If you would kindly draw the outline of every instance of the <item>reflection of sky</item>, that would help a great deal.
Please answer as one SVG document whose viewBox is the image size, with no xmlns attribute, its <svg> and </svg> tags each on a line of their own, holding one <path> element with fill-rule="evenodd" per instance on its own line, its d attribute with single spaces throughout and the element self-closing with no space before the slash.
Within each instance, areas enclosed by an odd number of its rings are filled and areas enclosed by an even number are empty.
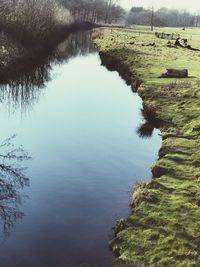
<svg viewBox="0 0 200 267">
<path fill-rule="evenodd" d="M 185 0 L 175 0 L 177 1 L 171 0 L 130 0 L 120 0 L 121 5 L 125 8 L 129 9 L 133 6 L 141 6 L 148 7 L 148 8 L 152 6 L 152 4 L 157 8 L 164 7 L 171 8 L 184 9 L 189 10 L 193 12 L 200 10 L 200 1 L 198 0 L 189 0 L 191 1 Z"/>
<path fill-rule="evenodd" d="M 12 133 L 18 133 L 18 142 L 33 156 L 33 160 L 29 163 L 28 174 L 32 185 L 26 190 L 30 198 L 24 206 L 25 217 L 15 230 L 11 237 L 1 250 L 0 261 L 0 266 L 9 267 L 52 267 L 59 266 L 58 263 L 71 264 L 90 263 L 92 267 L 101 266 L 110 260 L 110 254 L 107 248 L 108 241 L 112 232 L 111 228 L 116 219 L 127 214 L 130 191 L 133 185 L 137 180 L 150 178 L 150 167 L 156 158 L 160 144 L 160 138 L 156 130 L 152 139 L 140 139 L 136 134 L 136 130 L 141 122 L 140 112 L 141 101 L 115 72 L 109 72 L 101 65 L 98 56 L 97 54 L 75 58 L 68 63 L 55 67 L 51 74 L 52 80 L 48 84 L 43 95 L 27 116 L 21 118 L 20 113 L 9 115 L 4 104 L 0 108 L 0 124 L 4 126 L 1 130 L 0 137 L 4 138 Z M 98 261 L 99 265 L 95 265 Z"/>
</svg>

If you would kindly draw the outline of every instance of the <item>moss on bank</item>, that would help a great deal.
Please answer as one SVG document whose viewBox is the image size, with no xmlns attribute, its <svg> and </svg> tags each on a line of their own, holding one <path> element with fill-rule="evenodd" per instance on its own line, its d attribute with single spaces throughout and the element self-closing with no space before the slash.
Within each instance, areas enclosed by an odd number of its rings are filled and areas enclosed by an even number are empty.
<svg viewBox="0 0 200 267">
<path fill-rule="evenodd" d="M 159 152 L 159 158 L 152 169 L 153 179 L 147 184 L 138 184 L 133 194 L 132 205 L 132 214 L 116 223 L 115 236 L 110 245 L 117 259 L 113 266 L 177 266 L 200 266 L 200 152 L 200 75 L 199 68 L 200 52 L 181 48 L 167 48 L 167 40 L 158 39 L 154 35 L 137 33 L 130 30 L 108 30 L 95 41 L 99 49 L 103 64 L 112 70 L 116 69 L 135 89 L 138 80 L 143 82 L 138 91 L 144 102 L 144 109 L 153 111 L 154 117 L 161 122 L 159 126 L 163 139 L 162 146 Z M 190 77 L 186 79 L 161 79 L 157 77 L 167 68 L 188 68 Z M 192 47 L 196 47 L 200 38 L 200 30 L 190 29 L 180 33 L 189 39 Z M 171 28 L 166 31 L 172 32 Z"/>
</svg>

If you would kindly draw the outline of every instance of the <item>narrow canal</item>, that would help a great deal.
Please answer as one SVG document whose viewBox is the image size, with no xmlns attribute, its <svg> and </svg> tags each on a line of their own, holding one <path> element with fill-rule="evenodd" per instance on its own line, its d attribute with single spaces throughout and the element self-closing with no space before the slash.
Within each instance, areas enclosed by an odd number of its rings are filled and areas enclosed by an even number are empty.
<svg viewBox="0 0 200 267">
<path fill-rule="evenodd" d="M 137 132 L 143 121 L 141 113 L 142 101 L 120 77 L 117 72 L 110 72 L 101 65 L 100 57 L 95 50 L 87 33 L 81 33 L 71 36 L 54 51 L 54 56 L 31 72 L 8 84 L 0 85 L 0 122 L 1 128 L 0 137 L 2 141 L 11 136 L 16 135 L 11 141 L 15 147 L 22 147 L 33 158 L 15 165 L 15 157 L 12 157 L 12 164 L 5 163 L 27 177 L 27 181 L 23 182 L 23 177 L 14 177 L 11 183 L 16 199 L 11 193 L 9 198 L 2 200 L 2 206 L 7 213 L 0 215 L 1 224 L 0 267 L 61 267 L 84 266 L 99 267 L 108 266 L 112 259 L 112 254 L 109 250 L 108 243 L 113 234 L 112 228 L 117 220 L 130 212 L 129 207 L 130 194 L 133 186 L 138 181 L 151 179 L 151 167 L 156 159 L 161 142 L 156 129 L 151 138 L 141 138 Z M 7 153 L 11 147 L 5 142 L 1 147 L 1 153 Z M 18 170 L 23 166 L 27 166 L 27 170 Z M 5 175 L 4 179 L 11 179 Z"/>
</svg>

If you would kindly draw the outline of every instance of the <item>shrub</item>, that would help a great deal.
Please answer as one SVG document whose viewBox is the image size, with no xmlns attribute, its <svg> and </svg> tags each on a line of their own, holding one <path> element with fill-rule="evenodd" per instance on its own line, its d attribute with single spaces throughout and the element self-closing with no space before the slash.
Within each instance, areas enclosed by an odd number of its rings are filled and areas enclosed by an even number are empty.
<svg viewBox="0 0 200 267">
<path fill-rule="evenodd" d="M 68 10 L 58 4 L 58 2 L 54 0 L 0 0 L 0 27 L 5 30 L 17 35 L 17 37 L 23 40 L 30 40 L 33 44 L 35 40 L 44 42 L 48 41 L 52 34 L 60 30 L 64 26 L 68 25 L 72 23 L 72 19 L 70 15 Z"/>
</svg>

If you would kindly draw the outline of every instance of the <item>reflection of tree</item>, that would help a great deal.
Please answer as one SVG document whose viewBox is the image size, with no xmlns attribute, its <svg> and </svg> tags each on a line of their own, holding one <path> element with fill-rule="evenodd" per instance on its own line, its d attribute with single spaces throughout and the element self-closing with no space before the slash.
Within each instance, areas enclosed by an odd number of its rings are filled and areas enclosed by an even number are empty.
<svg viewBox="0 0 200 267">
<path fill-rule="evenodd" d="M 155 128 L 157 128 L 157 129 L 161 127 L 162 123 L 163 122 L 158 119 L 157 119 L 155 110 L 152 108 L 143 107 L 145 108 L 141 109 L 141 113 L 144 120 L 144 122 L 138 127 L 137 132 L 140 137 L 145 138 L 150 138 L 152 135 Z"/>
<path fill-rule="evenodd" d="M 25 187 L 29 185 L 29 179 L 25 176 L 24 172 L 25 168 L 24 168 L 17 164 L 17 163 L 21 162 L 30 158 L 27 153 L 25 153 L 22 147 L 14 148 L 12 141 L 15 136 L 12 136 L 6 140 L 0 145 L 0 149 L 5 152 L 0 155 L 1 162 L 0 165 L 0 215 L 1 235 L 6 234 L 6 235 L 10 233 L 11 229 L 14 225 L 17 220 L 23 217 L 23 213 L 19 210 L 19 206 L 21 202 L 22 198 L 21 190 Z"/>
<path fill-rule="evenodd" d="M 11 79 L 6 82 L 7 83 L 0 84 L 0 88 L 1 98 L 2 101 L 6 101 L 9 105 L 9 107 L 11 107 L 14 109 L 18 107 L 22 109 L 26 109 L 28 107 L 32 106 L 35 102 L 39 98 L 41 90 L 38 90 L 44 87 L 45 83 L 46 82 L 50 79 L 49 74 L 50 69 L 52 68 L 50 66 L 47 62 L 42 65 L 38 65 L 34 69 L 28 70 L 24 74 L 23 72 L 18 75 L 17 79 Z"/>
<path fill-rule="evenodd" d="M 19 64 L 21 66 L 19 72 L 13 71 L 2 74 L 0 78 L 0 97 L 2 101 L 7 101 L 10 107 L 14 108 L 19 107 L 22 109 L 26 109 L 35 103 L 40 96 L 41 88 L 44 88 L 46 83 L 51 79 L 50 73 L 54 64 L 65 62 L 70 59 L 78 55 L 86 55 L 86 54 L 94 51 L 94 46 L 91 37 L 92 31 L 86 31 L 70 35 L 65 41 L 60 44 L 54 49 L 52 49 L 45 51 L 41 54 L 30 59 L 26 62 Z"/>
<path fill-rule="evenodd" d="M 55 53 L 55 58 L 57 62 L 61 62 L 66 61 L 66 60 L 77 56 L 78 55 L 85 55 L 91 53 L 95 51 L 95 47 L 93 42 L 92 41 L 92 31 L 87 31 L 89 32 L 81 32 L 78 34 L 71 34 L 65 41 L 58 45 L 58 46 Z"/>
<path fill-rule="evenodd" d="M 143 138 L 150 138 L 153 134 L 154 128 L 150 123 L 145 121 L 137 130 L 138 135 Z"/>
</svg>

